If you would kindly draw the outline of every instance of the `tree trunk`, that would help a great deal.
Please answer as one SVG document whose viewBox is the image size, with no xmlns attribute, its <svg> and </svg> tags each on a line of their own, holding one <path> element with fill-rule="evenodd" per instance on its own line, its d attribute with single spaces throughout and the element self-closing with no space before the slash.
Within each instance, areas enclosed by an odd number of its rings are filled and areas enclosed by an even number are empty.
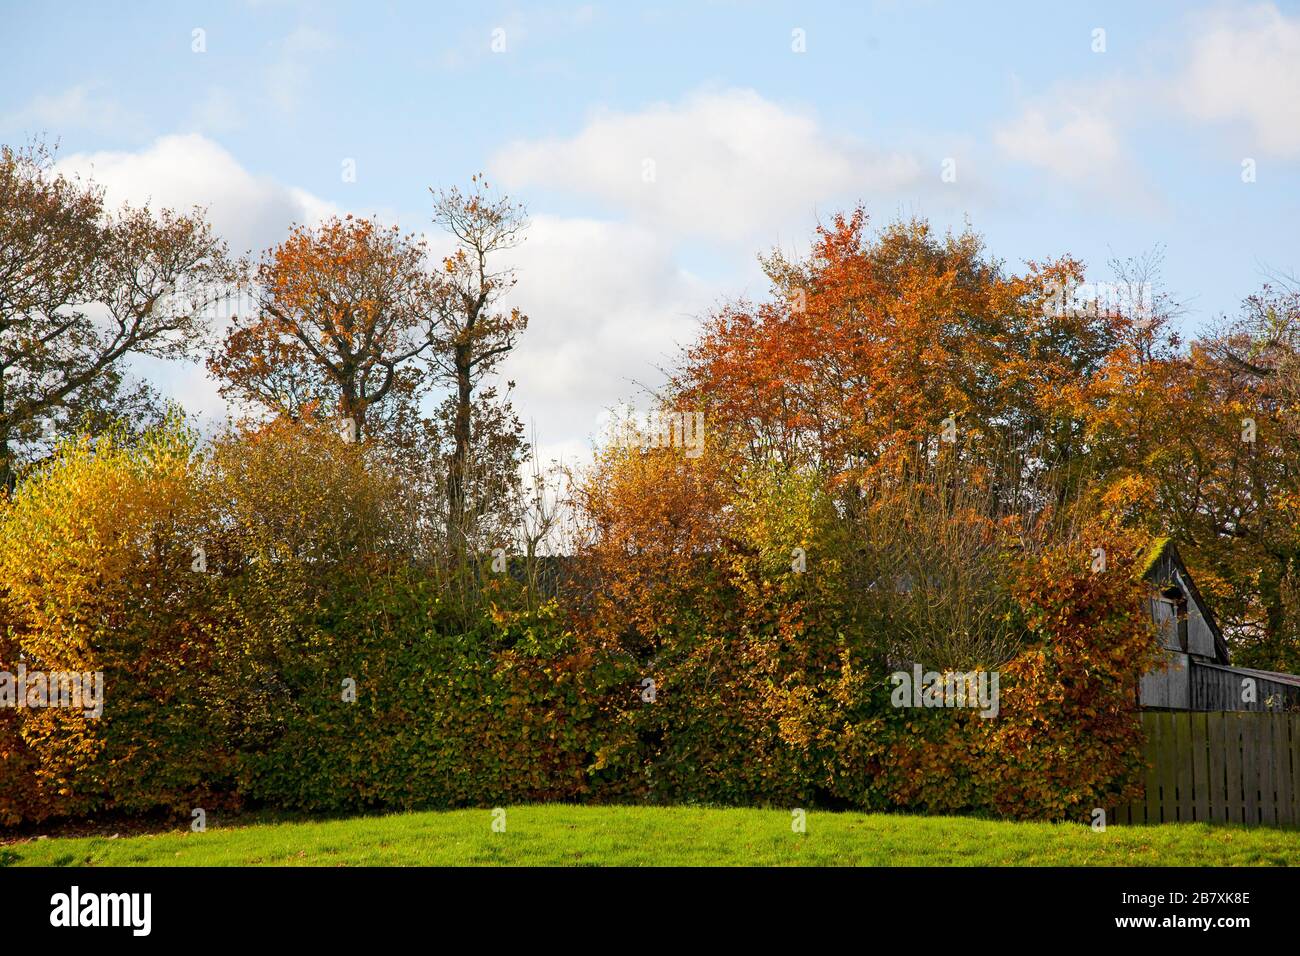
<svg viewBox="0 0 1300 956">
<path fill-rule="evenodd" d="M 466 484 L 471 434 L 471 397 L 472 391 L 471 366 L 472 359 L 469 345 L 456 345 L 454 358 L 457 392 L 457 401 L 453 433 L 454 448 L 448 476 L 448 539 L 454 549 L 459 550 L 464 547 L 468 529 L 464 527 L 466 512 Z"/>
<path fill-rule="evenodd" d="M 1285 670 L 1285 662 L 1280 659 L 1279 654 L 1285 638 L 1287 619 L 1285 597 L 1283 591 L 1283 583 L 1289 563 L 1285 557 L 1274 558 L 1274 565 L 1260 575 L 1259 594 L 1265 613 L 1265 645 L 1267 649 L 1268 661 L 1258 662 L 1269 669 Z"/>
<path fill-rule="evenodd" d="M 11 467 L 10 456 L 10 449 L 8 429 L 4 423 L 0 422 L 0 496 L 13 492 L 16 485 L 16 471 Z"/>
<path fill-rule="evenodd" d="M 16 470 L 12 467 L 10 455 L 10 440 L 11 424 L 6 413 L 6 401 L 7 397 L 4 384 L 4 369 L 0 369 L 0 497 L 7 493 L 12 493 L 16 484 Z"/>
<path fill-rule="evenodd" d="M 341 384 L 339 407 L 340 418 L 346 421 L 350 419 L 353 423 L 355 429 L 354 436 L 359 443 L 364 436 L 365 428 L 366 403 L 360 400 L 355 384 L 349 379 L 345 379 Z"/>
</svg>

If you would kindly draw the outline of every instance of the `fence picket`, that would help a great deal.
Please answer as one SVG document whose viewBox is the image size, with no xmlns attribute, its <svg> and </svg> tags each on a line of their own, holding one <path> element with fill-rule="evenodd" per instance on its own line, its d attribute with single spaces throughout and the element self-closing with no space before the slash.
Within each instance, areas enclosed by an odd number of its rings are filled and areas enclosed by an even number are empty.
<svg viewBox="0 0 1300 956">
<path fill-rule="evenodd" d="M 1277 805 L 1275 779 L 1276 756 L 1273 745 L 1273 714 L 1263 713 L 1257 722 L 1257 731 L 1259 739 L 1258 756 L 1260 775 L 1260 819 L 1263 824 L 1277 824 Z"/>
<path fill-rule="evenodd" d="M 1210 818 L 1210 800 L 1211 780 L 1208 762 L 1208 729 L 1207 714 L 1203 712 L 1189 713 L 1192 780 L 1192 794 L 1194 819 L 1199 822 L 1207 822 Z"/>
<path fill-rule="evenodd" d="M 1177 743 L 1177 751 L 1183 758 L 1175 761 L 1177 788 L 1177 820 L 1181 822 L 1191 822 L 1193 817 L 1192 772 L 1193 768 L 1191 734 L 1191 712 L 1182 711 L 1173 714 Z"/>
<path fill-rule="evenodd" d="M 1228 712 L 1217 715 L 1222 719 L 1225 729 L 1225 745 L 1227 761 L 1227 801 L 1226 805 L 1229 822 L 1246 823 L 1245 816 L 1244 777 L 1242 756 L 1243 744 L 1243 721 L 1240 714 Z"/>
<path fill-rule="evenodd" d="M 1296 823 L 1292 811 L 1292 777 L 1290 763 L 1290 723 L 1286 714 L 1270 714 L 1273 735 L 1274 776 L 1276 795 L 1276 823 Z"/>
<path fill-rule="evenodd" d="M 1144 719 L 1144 729 L 1147 735 L 1147 743 L 1144 753 L 1145 766 L 1144 777 L 1145 798 L 1142 810 L 1143 821 L 1147 823 L 1158 823 L 1162 821 L 1160 809 L 1161 801 L 1161 782 L 1159 754 L 1164 751 L 1163 738 L 1164 722 L 1160 719 L 1160 715 L 1156 714 L 1150 720 Z"/>
<path fill-rule="evenodd" d="M 1209 820 L 1216 822 L 1226 822 L 1231 819 L 1230 815 L 1229 788 L 1227 782 L 1229 778 L 1228 766 L 1229 724 L 1226 720 L 1218 719 L 1219 715 L 1206 714 L 1207 749 Z"/>
<path fill-rule="evenodd" d="M 1256 825 L 1260 822 L 1259 809 L 1259 767 L 1258 758 L 1259 738 L 1257 722 L 1246 719 L 1244 713 L 1240 718 L 1242 732 L 1241 736 L 1243 797 L 1243 808 L 1244 820 L 1247 825 Z"/>
</svg>

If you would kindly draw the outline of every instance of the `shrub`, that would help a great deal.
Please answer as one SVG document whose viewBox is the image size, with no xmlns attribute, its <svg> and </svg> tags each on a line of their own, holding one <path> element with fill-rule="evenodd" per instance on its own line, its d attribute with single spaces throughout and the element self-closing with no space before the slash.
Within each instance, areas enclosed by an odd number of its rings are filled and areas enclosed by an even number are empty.
<svg viewBox="0 0 1300 956">
<path fill-rule="evenodd" d="M 592 752 L 582 734 L 593 710 L 580 692 L 581 662 L 565 649 L 563 634 L 548 656 L 534 657 L 511 650 L 492 650 L 483 636 L 458 633 L 447 626 L 451 616 L 427 581 L 402 573 L 340 572 L 330 579 L 331 596 L 317 620 L 304 623 L 300 640 L 270 676 L 279 685 L 273 733 L 244 752 L 242 786 L 250 798 L 275 806 L 322 811 L 502 804 L 524 800 L 576 799 L 587 792 L 584 770 Z M 559 623 L 551 606 L 529 621 L 510 624 L 554 633 Z M 355 701 L 344 699 L 345 680 L 355 681 Z"/>
<path fill-rule="evenodd" d="M 937 490 L 895 485 L 893 495 L 828 487 L 816 470 L 736 453 L 720 435 L 706 456 L 692 460 L 670 450 L 608 450 L 578 497 L 583 536 L 574 588 L 541 603 L 510 575 L 486 575 L 469 601 L 426 563 L 397 476 L 379 455 L 310 424 L 282 422 L 222 437 L 200 454 L 193 435 L 174 421 L 132 442 L 115 435 L 66 443 L 0 513 L 0 667 L 104 672 L 108 691 L 102 720 L 59 709 L 0 712 L 0 816 L 6 823 L 63 815 L 252 804 L 328 812 L 559 800 L 610 800 L 840 806 L 1080 819 L 1127 796 L 1139 764 L 1140 730 L 1132 695 L 1155 647 L 1130 558 L 1136 541 L 1103 527 L 1079 534 L 1045 519 L 1034 529 L 984 503 L 925 513 Z M 998 666 L 999 715 L 991 721 L 968 709 L 892 707 L 888 675 L 908 659 L 932 668 Z M 931 573 L 962 590 L 946 619 L 966 627 L 955 642 L 922 627 Z M 891 535 L 911 535 L 899 548 L 910 566 L 882 557 Z M 1090 546 L 1106 547 L 1109 570 L 1095 575 L 1088 564 Z M 917 589 L 888 587 L 901 567 L 920 576 Z M 196 546 L 203 548 L 207 573 L 191 571 Z M 937 650 L 953 655 L 932 665 L 920 656 Z"/>
<path fill-rule="evenodd" d="M 20 753 L 43 800 L 31 815 L 89 813 L 108 806 L 131 810 L 194 806 L 229 772 L 231 755 L 211 716 L 215 656 L 219 656 L 218 582 L 191 571 L 196 544 L 208 536 L 213 519 L 203 488 L 193 437 L 174 421 L 131 444 L 114 434 L 74 441 L 20 486 L 11 504 L 0 515 L 0 590 L 7 613 L 0 669 L 13 672 L 21 661 L 29 671 L 103 673 L 104 709 L 99 720 L 70 708 L 30 708 L 7 717 L 11 735 L 6 751 Z"/>
</svg>

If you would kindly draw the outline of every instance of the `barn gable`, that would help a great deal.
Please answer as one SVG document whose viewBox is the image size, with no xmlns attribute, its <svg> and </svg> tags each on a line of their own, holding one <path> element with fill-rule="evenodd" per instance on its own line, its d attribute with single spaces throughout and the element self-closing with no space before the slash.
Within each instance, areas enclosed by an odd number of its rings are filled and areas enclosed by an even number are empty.
<svg viewBox="0 0 1300 956">
<path fill-rule="evenodd" d="M 1164 664 L 1142 677 L 1138 694 L 1141 707 L 1177 710 L 1290 710 L 1300 708 L 1300 676 L 1229 666 L 1227 642 L 1212 612 L 1187 569 L 1171 539 L 1158 539 L 1144 556 L 1139 575 L 1149 585 L 1148 610 L 1156 624 Z"/>
<path fill-rule="evenodd" d="M 1194 660 L 1225 665 L 1229 662 L 1226 641 L 1212 612 L 1182 560 L 1171 538 L 1162 538 L 1153 543 L 1144 559 L 1141 576 L 1152 588 L 1149 600 L 1149 610 L 1158 628 L 1163 649 L 1187 655 Z"/>
</svg>

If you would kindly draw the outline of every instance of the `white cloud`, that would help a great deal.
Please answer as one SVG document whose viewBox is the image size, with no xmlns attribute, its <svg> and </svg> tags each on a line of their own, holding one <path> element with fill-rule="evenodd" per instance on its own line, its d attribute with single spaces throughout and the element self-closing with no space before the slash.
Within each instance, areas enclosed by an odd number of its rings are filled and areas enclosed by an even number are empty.
<svg viewBox="0 0 1300 956">
<path fill-rule="evenodd" d="M 702 281 L 680 266 L 672 237 L 639 224 L 535 214 L 522 246 L 510 253 L 510 263 L 518 269 L 519 283 L 511 299 L 531 316 L 531 325 L 500 372 L 518 383 L 514 399 L 526 425 L 535 426 L 543 462 L 560 453 L 573 462 L 597 432 L 603 411 L 621 401 L 645 402 L 641 385 L 656 387 L 663 381 L 658 367 L 670 364 L 680 347 L 694 338 L 695 322 L 725 290 Z M 329 201 L 249 172 L 230 153 L 204 136 L 194 134 L 163 137 L 140 152 L 106 152 L 65 156 L 58 165 L 62 171 L 89 176 L 105 187 L 109 201 L 184 208 L 205 204 L 215 228 L 237 249 L 261 249 L 281 239 L 291 221 L 315 222 L 338 211 Z M 214 383 L 201 368 L 189 363 L 162 363 L 142 359 L 132 364 L 165 393 L 206 418 L 222 418 L 225 408 Z"/>
<path fill-rule="evenodd" d="M 209 133 L 224 133 L 239 129 L 244 125 L 244 116 L 234 97 L 228 90 L 218 87 L 210 87 L 191 115 L 193 123 L 198 130 Z"/>
<path fill-rule="evenodd" d="M 527 421 L 534 420 L 544 458 L 560 449 L 570 455 L 599 434 L 607 410 L 624 401 L 645 408 L 681 353 L 696 337 L 699 317 L 749 282 L 765 285 L 751 255 L 782 232 L 800 235 L 812 225 L 818 210 L 859 199 L 890 201 L 905 187 L 939 188 L 938 168 L 921 173 L 921 162 L 908 153 L 881 151 L 829 134 L 812 118 L 773 103 L 750 90 L 699 92 L 676 104 L 658 104 L 633 113 L 600 112 L 572 137 L 513 143 L 497 153 L 489 164 L 493 179 L 515 192 L 538 187 L 596 199 L 605 210 L 599 219 L 535 215 L 525 244 L 513 255 L 520 277 L 514 301 L 531 316 L 531 324 L 501 373 L 517 382 L 516 404 Z M 695 236 L 722 243 L 750 263 L 716 281 L 705 281 L 683 265 L 687 244 Z M 653 159 L 653 181 L 645 181 L 645 159 Z"/>
<path fill-rule="evenodd" d="M 804 227 L 810 223 L 817 206 L 846 197 L 871 199 L 920 182 L 920 162 L 910 154 L 879 150 L 826 133 L 814 119 L 772 103 L 750 89 L 695 93 L 676 105 L 658 104 L 634 113 L 601 111 L 573 138 L 514 143 L 497 153 L 489 168 L 511 188 L 541 186 L 598 198 L 648 224 L 727 241 L 750 242 L 784 226 Z"/>
<path fill-rule="evenodd" d="M 1023 102 L 1019 114 L 993 129 L 992 139 L 999 152 L 1008 159 L 1042 170 L 1067 188 L 1056 196 L 1078 206 L 1100 203 L 1132 213 L 1163 216 L 1169 208 L 1161 183 L 1130 149 L 1125 136 L 1134 124 L 1149 119 L 1155 104 L 1167 101 L 1164 83 L 1149 76 L 1138 78 L 1115 74 L 1099 81 L 1077 84 L 1061 84 Z"/>
<path fill-rule="evenodd" d="M 188 414 L 196 416 L 203 426 L 219 425 L 231 417 L 231 408 L 219 392 L 219 382 L 198 362 L 183 360 L 164 360 L 148 356 L 130 355 L 126 361 L 126 366 L 135 377 L 145 379 L 164 397 L 178 402 Z"/>
<path fill-rule="evenodd" d="M 287 55 L 294 56 L 329 52 L 334 49 L 335 43 L 332 37 L 320 30 L 307 26 L 300 26 L 284 40 L 284 50 Z"/>
<path fill-rule="evenodd" d="M 1041 168 L 1076 183 L 1100 183 L 1111 179 L 1124 161 L 1124 157 L 1119 134 L 1114 123 L 1102 110 L 1069 100 L 1027 106 L 1019 116 L 995 130 L 994 138 L 997 145 L 1008 158 Z"/>
<path fill-rule="evenodd" d="M 1127 200 L 1151 192 L 1133 185 L 1135 163 L 1124 145 L 1124 132 L 1157 116 L 1177 115 L 1204 123 L 1238 123 L 1247 130 L 1250 139 L 1240 147 L 1241 156 L 1257 151 L 1289 158 L 1300 157 L 1300 17 L 1286 17 L 1271 3 L 1250 8 L 1198 13 L 1176 40 L 1183 59 L 1179 66 L 1164 61 L 1141 80 L 1116 74 L 1098 82 L 1057 86 L 1025 103 L 1019 115 L 994 129 L 994 141 L 1006 157 L 1044 169 L 1067 182 L 1096 192 L 1103 189 Z"/>
<path fill-rule="evenodd" d="M 553 48 L 572 41 L 572 35 L 589 27 L 599 18 L 600 12 L 592 4 L 575 7 L 535 7 L 524 10 L 513 10 L 503 16 L 477 22 L 472 28 L 461 31 L 453 44 L 437 55 L 434 62 L 445 71 L 458 71 L 488 61 L 496 60 L 499 66 L 516 54 L 535 56 L 549 47 Z M 554 61 L 537 64 L 539 70 L 555 69 Z"/>
<path fill-rule="evenodd" d="M 530 325 L 500 374 L 517 382 L 516 405 L 527 425 L 534 422 L 546 458 L 552 449 L 571 453 L 598 432 L 603 411 L 622 401 L 646 402 L 642 386 L 653 388 L 663 384 L 659 368 L 670 365 L 681 347 L 694 337 L 697 316 L 703 315 L 720 292 L 680 267 L 671 245 L 648 229 L 637 225 L 588 219 L 535 216 L 524 244 L 511 254 L 520 279 L 512 300 L 530 316 Z"/>
<path fill-rule="evenodd" d="M 79 174 L 102 185 L 111 206 L 125 202 L 184 210 L 195 205 L 205 206 L 215 230 L 229 242 L 234 253 L 265 248 L 281 240 L 292 222 L 314 223 L 337 210 L 331 203 L 305 192 L 250 173 L 224 148 L 200 134 L 163 136 L 140 152 L 105 152 L 70 154 L 59 161 L 58 168 L 65 173 Z"/>
<path fill-rule="evenodd" d="M 331 203 L 304 191 L 249 172 L 228 151 L 200 134 L 164 136 L 139 152 L 103 152 L 69 155 L 59 160 L 58 170 L 92 179 L 103 187 L 110 206 L 127 203 L 186 210 L 195 205 L 207 207 L 209 219 L 217 233 L 227 240 L 236 255 L 248 250 L 259 251 L 282 240 L 292 222 L 314 223 L 338 211 Z M 136 372 L 148 378 L 165 395 L 179 401 L 187 410 L 210 420 L 224 418 L 227 406 L 217 393 L 217 384 L 200 365 L 190 362 L 167 362 L 137 357 L 129 363 Z"/>
<path fill-rule="evenodd" d="M 1271 3 L 1250 8 L 1221 12 L 1196 24 L 1189 61 L 1177 84 L 1177 96 L 1182 107 L 1190 116 L 1203 121 L 1242 122 L 1250 131 L 1256 145 L 1266 153 L 1291 158 L 1300 157 L 1300 16 L 1286 17 Z"/>
<path fill-rule="evenodd" d="M 335 43 L 332 37 L 314 28 L 304 26 L 297 29 L 284 40 L 279 58 L 266 71 L 265 79 L 268 96 L 273 104 L 282 111 L 288 113 L 296 110 L 311 81 L 313 60 L 335 49 Z"/>
<path fill-rule="evenodd" d="M 138 135 L 146 126 L 142 117 L 125 109 L 111 96 L 104 94 L 96 84 L 79 84 L 56 94 L 37 95 L 24 107 L 1 118 L 0 127 L 36 133 L 46 130 L 57 132 L 73 129 L 87 130 L 118 135 Z"/>
</svg>

